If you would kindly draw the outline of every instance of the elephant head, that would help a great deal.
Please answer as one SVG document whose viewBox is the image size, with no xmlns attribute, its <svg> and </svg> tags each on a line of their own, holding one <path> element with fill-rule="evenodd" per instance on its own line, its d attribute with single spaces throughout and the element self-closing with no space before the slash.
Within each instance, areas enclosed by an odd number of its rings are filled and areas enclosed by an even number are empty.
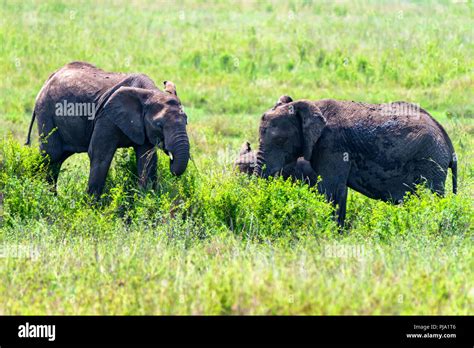
<svg viewBox="0 0 474 348">
<path fill-rule="evenodd" d="M 296 162 L 292 162 L 284 166 L 278 173 L 285 179 L 290 178 L 294 180 L 300 180 L 305 182 L 312 186 L 317 182 L 317 176 L 311 166 L 311 164 L 302 157 L 299 157 Z M 252 150 L 249 142 L 245 142 L 241 147 L 239 156 L 234 163 L 234 168 L 238 168 L 239 172 L 251 175 L 253 174 L 257 163 L 256 152 Z"/>
<path fill-rule="evenodd" d="M 322 133 L 325 127 L 326 121 L 320 110 L 313 102 L 306 100 L 293 101 L 291 97 L 287 96 L 282 96 L 273 108 L 268 111 L 262 116 L 259 131 L 259 149 L 257 153 L 257 164 L 255 168 L 254 174 L 266 177 L 277 174 L 283 170 L 288 164 L 295 163 L 300 156 L 310 163 L 313 153 L 313 149 Z"/>
<path fill-rule="evenodd" d="M 165 91 L 163 92 L 157 89 L 145 89 L 133 87 L 120 87 L 108 98 L 99 114 L 109 118 L 134 144 L 141 145 L 147 142 L 161 147 L 170 156 L 170 169 L 173 174 L 179 176 L 185 171 L 190 157 L 190 149 L 188 136 L 186 131 L 187 117 L 177 96 L 176 89 L 173 83 L 169 81 L 164 81 Z"/>
<path fill-rule="evenodd" d="M 241 147 L 240 151 L 239 156 L 234 163 L 234 168 L 238 168 L 239 172 L 249 174 L 253 174 L 256 163 L 256 152 L 252 151 L 251 146 L 249 142 L 244 142 Z"/>
</svg>

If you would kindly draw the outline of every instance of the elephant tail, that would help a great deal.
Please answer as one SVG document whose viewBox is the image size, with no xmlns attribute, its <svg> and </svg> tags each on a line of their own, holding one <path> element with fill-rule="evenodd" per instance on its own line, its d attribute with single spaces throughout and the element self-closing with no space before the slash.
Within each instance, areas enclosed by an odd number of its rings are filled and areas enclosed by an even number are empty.
<svg viewBox="0 0 474 348">
<path fill-rule="evenodd" d="M 452 183 L 453 193 L 456 194 L 457 192 L 457 158 L 456 153 L 453 152 L 452 157 L 452 159 L 449 165 L 450 169 L 451 167 L 452 175 Z"/>
<path fill-rule="evenodd" d="M 36 115 L 34 110 L 32 116 L 32 118 L 29 127 L 27 138 L 25 145 L 28 146 L 31 144 L 31 133 L 34 123 Z"/>
</svg>

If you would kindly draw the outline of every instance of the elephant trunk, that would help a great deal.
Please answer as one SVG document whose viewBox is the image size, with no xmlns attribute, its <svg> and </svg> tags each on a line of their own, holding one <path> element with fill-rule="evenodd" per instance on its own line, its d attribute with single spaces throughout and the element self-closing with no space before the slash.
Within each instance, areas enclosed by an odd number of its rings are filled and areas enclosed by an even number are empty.
<svg viewBox="0 0 474 348">
<path fill-rule="evenodd" d="M 264 173 L 263 168 L 265 161 L 264 153 L 263 144 L 260 143 L 258 153 L 257 151 L 256 160 L 256 165 L 253 174 L 257 176 L 263 176 Z"/>
<path fill-rule="evenodd" d="M 170 138 L 165 136 L 165 142 L 166 149 L 169 154 L 170 158 L 170 170 L 173 175 L 179 176 L 183 174 L 186 169 L 190 156 L 190 149 L 189 140 L 187 134 L 185 130 L 181 130 L 173 133 Z M 167 137 L 170 141 L 166 141 Z"/>
</svg>

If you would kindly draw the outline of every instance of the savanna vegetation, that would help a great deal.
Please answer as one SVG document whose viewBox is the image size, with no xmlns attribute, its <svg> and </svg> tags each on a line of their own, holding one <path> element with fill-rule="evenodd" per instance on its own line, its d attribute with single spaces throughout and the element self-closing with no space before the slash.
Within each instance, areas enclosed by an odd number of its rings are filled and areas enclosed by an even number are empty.
<svg viewBox="0 0 474 348">
<path fill-rule="evenodd" d="M 473 230 L 474 160 L 473 3 L 423 2 L 340 2 L 294 1 L 282 2 L 122 1 L 3 1 L 0 5 L 0 248 L 0 314 L 468 314 L 474 311 L 474 263 Z M 458 195 L 452 195 L 450 174 L 445 198 L 433 195 L 422 187 L 398 206 L 369 199 L 353 191 L 349 195 L 345 231 L 339 233 L 325 199 L 303 184 L 277 179 L 264 180 L 237 174 L 231 166 L 244 139 L 256 144 L 260 116 L 282 94 L 311 99 L 334 98 L 378 103 L 402 100 L 420 104 L 445 127 L 458 154 Z M 128 149 L 117 152 L 102 199 L 95 204 L 86 193 L 89 164 L 85 153 L 68 159 L 60 175 L 57 196 L 48 185 L 36 141 L 31 148 L 23 146 L 37 93 L 51 72 L 74 60 L 88 61 L 106 70 L 145 73 L 159 84 L 164 80 L 174 80 L 188 116 L 192 159 L 185 174 L 177 179 L 170 174 L 168 157 L 159 153 L 159 187 L 141 191 L 136 184 L 134 152 Z"/>
</svg>

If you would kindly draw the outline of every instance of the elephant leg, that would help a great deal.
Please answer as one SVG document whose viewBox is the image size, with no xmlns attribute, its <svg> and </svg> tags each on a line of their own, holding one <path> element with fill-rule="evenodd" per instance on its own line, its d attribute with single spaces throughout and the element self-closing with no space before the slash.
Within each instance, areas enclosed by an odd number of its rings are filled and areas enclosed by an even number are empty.
<svg viewBox="0 0 474 348">
<path fill-rule="evenodd" d="M 346 206 L 348 190 L 347 183 L 350 172 L 350 162 L 345 160 L 346 156 L 346 153 L 334 154 L 329 153 L 325 154 L 324 152 L 319 154 L 319 157 L 317 161 L 318 165 L 314 166 L 315 170 L 315 176 L 321 176 L 322 181 L 318 183 L 318 191 L 326 197 L 327 201 L 331 202 L 335 209 L 335 218 L 340 228 L 344 226 L 346 211 Z"/>
<path fill-rule="evenodd" d="M 346 214 L 346 207 L 348 190 L 347 186 L 345 182 L 339 183 L 330 183 L 322 181 L 318 186 L 318 191 L 325 195 L 326 200 L 332 204 L 334 208 L 334 217 L 337 222 L 339 227 L 344 227 L 345 218 Z"/>
<path fill-rule="evenodd" d="M 59 175 L 61 167 L 65 160 L 73 154 L 72 152 L 66 151 L 65 150 L 58 158 L 55 162 L 51 162 L 48 164 L 47 175 L 46 180 L 47 178 L 48 183 L 52 185 L 52 188 L 53 192 L 56 192 L 57 186 L 57 182 Z"/>
<path fill-rule="evenodd" d="M 445 196 L 445 186 L 444 182 L 436 179 L 432 182 L 431 186 L 431 190 L 433 193 L 437 193 L 439 195 L 443 197 Z"/>
<path fill-rule="evenodd" d="M 140 146 L 136 146 L 135 148 L 137 163 L 137 173 L 139 186 L 143 188 L 150 184 L 154 187 L 157 182 L 157 155 L 155 147 L 152 145 L 142 145 Z"/>
<path fill-rule="evenodd" d="M 348 189 L 346 185 L 340 185 L 336 190 L 334 197 L 334 203 L 336 206 L 335 216 L 337 220 L 338 225 L 342 228 L 344 225 L 346 213 L 346 208 Z"/>
<path fill-rule="evenodd" d="M 104 187 L 107 174 L 116 149 L 115 148 L 105 152 L 93 151 L 89 152 L 90 164 L 90 172 L 88 186 L 88 194 L 93 195 L 97 200 L 100 196 Z"/>
<path fill-rule="evenodd" d="M 63 144 L 58 132 L 53 123 L 52 118 L 44 117 L 42 118 L 38 116 L 39 149 L 43 157 L 43 162 L 47 171 L 46 178 L 49 184 L 53 185 L 53 191 L 55 191 L 56 183 L 59 173 L 61 165 L 65 158 L 63 160 Z"/>
<path fill-rule="evenodd" d="M 430 192 L 436 193 L 441 196 L 444 196 L 445 192 L 445 184 L 447 173 L 448 168 L 440 165 L 436 162 L 432 160 L 424 160 L 417 163 L 418 164 L 415 170 L 418 174 L 419 178 L 414 182 L 417 184 L 423 183 L 432 191 Z"/>
<path fill-rule="evenodd" d="M 98 199 L 100 196 L 104 187 L 107 174 L 112 160 L 118 146 L 118 139 L 112 136 L 106 127 L 100 127 L 99 123 L 98 123 L 91 139 L 88 150 L 88 153 L 90 161 L 90 172 L 88 184 L 88 193 Z"/>
<path fill-rule="evenodd" d="M 445 196 L 445 183 L 447 175 L 447 169 L 448 168 L 444 169 L 440 167 L 435 167 L 431 172 L 427 180 L 428 187 L 430 188 L 431 192 L 436 193 L 441 196 Z"/>
</svg>

